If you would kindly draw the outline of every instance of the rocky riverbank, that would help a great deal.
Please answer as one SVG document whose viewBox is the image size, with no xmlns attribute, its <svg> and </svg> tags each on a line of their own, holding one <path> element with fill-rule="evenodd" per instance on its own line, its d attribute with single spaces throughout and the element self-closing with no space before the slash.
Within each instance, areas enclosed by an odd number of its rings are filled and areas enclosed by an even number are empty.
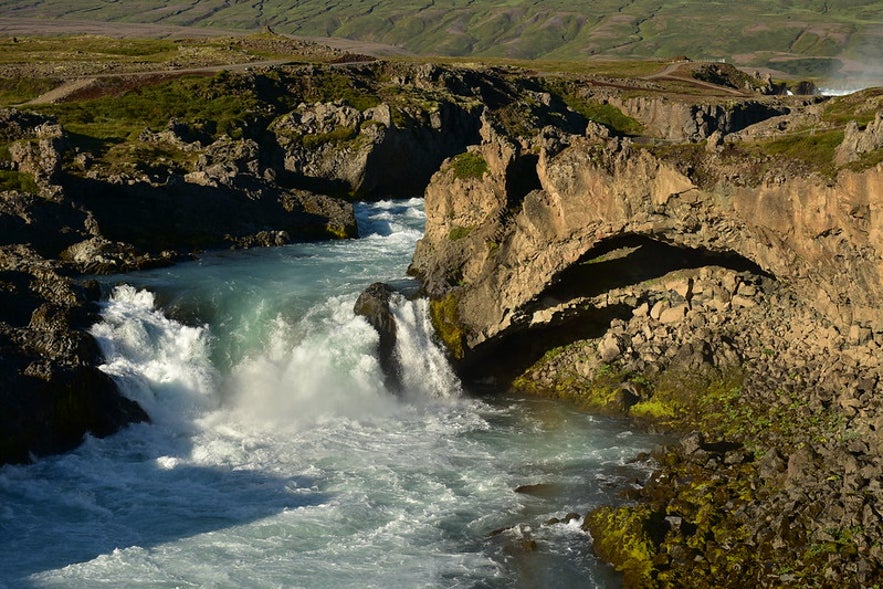
<svg viewBox="0 0 883 589">
<path fill-rule="evenodd" d="M 681 442 L 656 453 L 660 469 L 633 497 L 635 504 L 590 512 L 584 521 L 597 553 L 625 572 L 627 586 L 871 586 L 883 579 L 883 513 L 878 508 L 883 461 L 880 440 L 881 346 L 883 339 L 880 272 L 883 250 L 879 229 L 883 184 L 880 90 L 871 90 L 842 102 L 813 99 L 755 107 L 734 102 L 720 109 L 755 114 L 751 121 L 735 115 L 708 117 L 709 108 L 695 108 L 666 96 L 662 110 L 693 112 L 703 124 L 663 125 L 651 98 L 616 102 L 642 126 L 641 137 L 630 137 L 590 123 L 582 136 L 547 127 L 530 140 L 516 139 L 492 119 L 484 123 L 481 144 L 469 149 L 475 174 L 460 174 L 453 159 L 436 174 L 426 192 L 427 228 L 411 266 L 433 297 L 434 320 L 465 378 L 495 379 L 521 390 L 570 398 L 592 410 L 628 415 L 648 426 L 682 433 Z"/>
</svg>

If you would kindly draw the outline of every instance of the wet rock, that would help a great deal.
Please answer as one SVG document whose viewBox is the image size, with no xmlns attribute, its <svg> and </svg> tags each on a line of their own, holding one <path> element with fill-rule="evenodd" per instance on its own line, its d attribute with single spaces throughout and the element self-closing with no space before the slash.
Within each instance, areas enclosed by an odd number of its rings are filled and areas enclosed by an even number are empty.
<svg viewBox="0 0 883 589">
<path fill-rule="evenodd" d="M 639 393 L 635 386 L 630 383 L 626 383 L 617 389 L 614 402 L 619 411 L 625 414 L 627 414 L 630 408 L 640 402 L 641 398 Z"/>
<path fill-rule="evenodd" d="M 400 363 L 395 353 L 397 327 L 395 318 L 390 307 L 390 301 L 395 292 L 389 285 L 382 283 L 374 283 L 365 289 L 356 301 L 354 308 L 355 313 L 365 318 L 368 322 L 379 333 L 378 358 L 384 374 L 386 388 L 391 391 L 399 393 L 402 389 L 402 375 Z"/>
<path fill-rule="evenodd" d="M 71 449 L 80 443 L 87 433 L 100 437 L 116 432 L 128 423 L 147 420 L 147 416 L 137 404 L 119 394 L 112 380 L 97 368 L 100 356 L 96 343 L 86 330 L 96 318 L 91 307 L 95 290 L 85 287 L 58 273 L 58 264 L 41 257 L 25 246 L 1 246 L 0 251 L 0 343 L 0 404 L 4 409 L 0 414 L 0 464 L 27 462 L 33 457 Z"/>
<path fill-rule="evenodd" d="M 537 484 L 521 485 L 515 488 L 513 492 L 540 497 L 550 497 L 556 495 L 561 489 L 556 485 L 548 483 L 539 483 Z"/>
</svg>

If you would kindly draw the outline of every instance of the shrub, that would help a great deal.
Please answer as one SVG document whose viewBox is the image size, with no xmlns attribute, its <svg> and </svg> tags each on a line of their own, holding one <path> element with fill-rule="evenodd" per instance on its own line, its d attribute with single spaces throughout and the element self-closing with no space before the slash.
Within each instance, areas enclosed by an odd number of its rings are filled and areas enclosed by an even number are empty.
<svg viewBox="0 0 883 589">
<path fill-rule="evenodd" d="M 459 154 L 451 160 L 450 165 L 453 170 L 455 177 L 461 179 L 478 179 L 484 176 L 488 171 L 488 165 L 482 154 L 472 151 Z"/>
</svg>

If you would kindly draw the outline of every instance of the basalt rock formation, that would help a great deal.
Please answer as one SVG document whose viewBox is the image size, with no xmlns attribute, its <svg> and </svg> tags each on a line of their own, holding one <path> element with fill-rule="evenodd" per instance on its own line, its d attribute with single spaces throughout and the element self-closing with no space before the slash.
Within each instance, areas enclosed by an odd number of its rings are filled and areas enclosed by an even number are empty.
<svg viewBox="0 0 883 589">
<path fill-rule="evenodd" d="M 860 172 L 843 170 L 834 178 L 805 177 L 787 178 L 774 173 L 758 182 L 743 178 L 738 159 L 715 151 L 699 153 L 698 165 L 719 178 L 691 177 L 679 161 L 672 161 L 620 138 L 563 136 L 541 137 L 535 168 L 537 189 L 527 193 L 514 207 L 507 187 L 518 150 L 504 140 L 488 141 L 476 150 L 488 163 L 488 175 L 467 181 L 453 178 L 450 170 L 442 171 L 427 191 L 427 210 L 430 217 L 426 238 L 420 243 L 413 267 L 434 295 L 461 282 L 459 306 L 469 348 L 476 348 L 507 331 L 547 322 L 568 311 L 569 300 L 556 297 L 565 270 L 601 254 L 611 239 L 626 236 L 642 236 L 683 249 L 698 249 L 744 258 L 791 286 L 800 297 L 813 304 L 845 332 L 854 324 L 883 333 L 883 318 L 878 311 L 883 293 L 879 273 L 883 244 L 876 228 L 883 171 L 879 166 Z M 451 239 L 455 227 L 469 227 L 468 235 Z M 579 279 L 590 289 L 590 272 Z"/>
<path fill-rule="evenodd" d="M 883 515 L 874 507 L 883 465 L 880 356 L 883 343 L 883 219 L 883 166 L 876 137 L 882 94 L 874 89 L 849 100 L 858 122 L 833 121 L 843 105 L 812 98 L 772 103 L 754 97 L 703 106 L 668 96 L 610 100 L 644 125 L 642 137 L 626 137 L 591 123 L 581 135 L 548 126 L 532 137 L 513 137 L 492 116 L 484 120 L 481 143 L 468 148 L 476 173 L 462 174 L 455 158 L 443 165 L 426 190 L 427 227 L 410 267 L 433 299 L 434 321 L 463 376 L 485 380 L 489 377 L 522 390 L 570 398 L 596 410 L 624 414 L 654 426 L 694 432 L 693 437 L 657 454 L 663 468 L 636 496 L 637 506 L 593 511 L 585 519 L 599 553 L 625 572 L 627 586 L 713 586 L 801 584 L 867 586 L 883 579 Z"/>
<path fill-rule="evenodd" d="M 0 419 L 0 463 L 28 461 L 32 456 L 68 450 L 79 444 L 85 431 L 97 436 L 109 435 L 127 423 L 148 420 L 147 416 L 136 403 L 118 395 L 112 380 L 97 368 L 100 358 L 98 347 L 86 330 L 96 319 L 91 305 L 98 297 L 97 285 L 80 285 L 64 275 L 58 263 L 43 258 L 26 245 L 0 246 L 0 393 L 3 410 Z"/>
</svg>

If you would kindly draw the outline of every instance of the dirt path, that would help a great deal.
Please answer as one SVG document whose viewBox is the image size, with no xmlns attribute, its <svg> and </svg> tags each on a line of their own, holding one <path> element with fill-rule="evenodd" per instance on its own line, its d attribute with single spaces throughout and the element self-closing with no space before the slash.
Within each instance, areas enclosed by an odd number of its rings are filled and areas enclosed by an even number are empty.
<svg viewBox="0 0 883 589">
<path fill-rule="evenodd" d="M 668 65 L 662 70 L 653 74 L 641 77 L 641 79 L 648 80 L 660 80 L 664 79 L 688 83 L 700 87 L 737 96 L 744 97 L 748 95 L 745 92 L 740 90 L 703 81 L 687 76 L 677 75 L 678 70 L 682 67 L 682 63 L 675 62 Z"/>
<path fill-rule="evenodd" d="M 62 101 L 73 93 L 88 87 L 97 81 L 97 77 L 76 79 L 67 81 L 53 89 L 27 102 L 22 105 L 28 105 L 54 103 Z"/>
<path fill-rule="evenodd" d="M 176 69 L 163 69 L 135 72 L 116 72 L 66 80 L 59 86 L 23 104 L 26 105 L 43 104 L 60 102 L 77 92 L 86 88 L 102 79 L 115 78 L 135 78 L 174 74 L 189 74 L 210 73 L 224 71 L 246 70 L 250 68 L 268 67 L 290 63 L 289 59 L 276 59 L 241 63 Z"/>
</svg>

